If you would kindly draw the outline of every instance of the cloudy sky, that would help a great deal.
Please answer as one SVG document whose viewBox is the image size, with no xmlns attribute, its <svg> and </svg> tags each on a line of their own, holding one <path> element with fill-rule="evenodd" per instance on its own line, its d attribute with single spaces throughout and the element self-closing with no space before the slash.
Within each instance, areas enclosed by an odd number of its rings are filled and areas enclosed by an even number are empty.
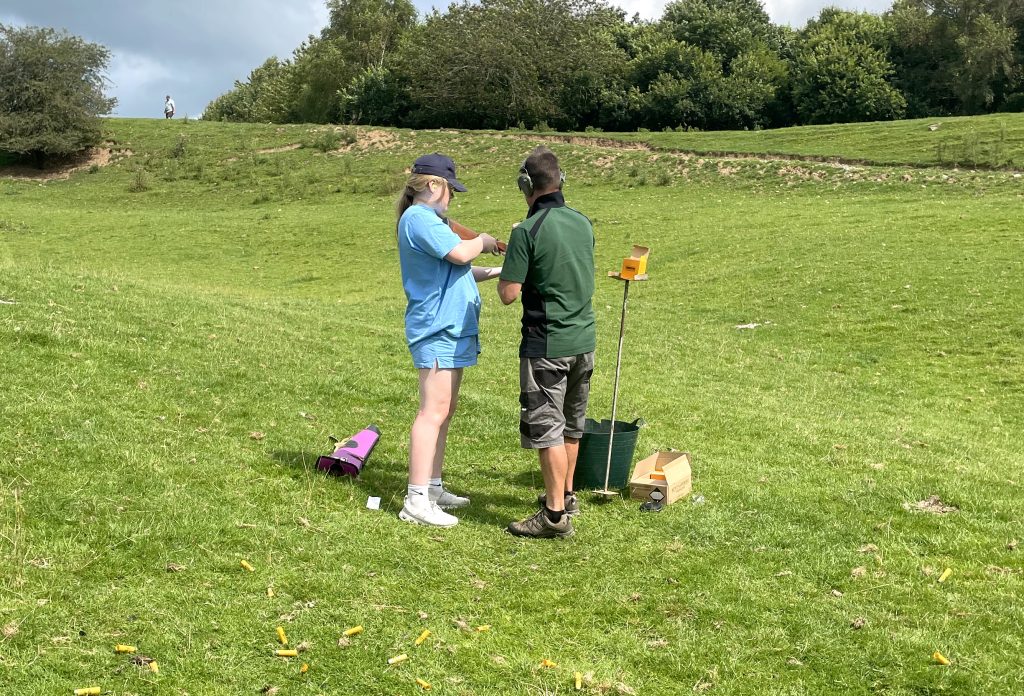
<svg viewBox="0 0 1024 696">
<path fill-rule="evenodd" d="M 134 117 L 161 117 L 164 94 L 173 94 L 179 115 L 198 116 L 212 99 L 231 88 L 235 80 L 244 80 L 250 71 L 272 55 L 286 59 L 301 41 L 324 26 L 328 17 L 323 0 L 177 0 L 157 2 L 153 0 L 0 0 L 0 23 L 17 26 L 30 25 L 60 28 L 111 48 L 113 55 L 109 72 L 111 94 L 119 99 L 115 115 Z M 881 13 L 891 5 L 891 0 L 765 0 L 764 5 L 774 22 L 799 27 L 827 5 Z M 615 5 L 646 18 L 658 18 L 666 3 L 655 0 L 611 1 Z M 420 11 L 429 11 L 433 5 L 448 6 L 435 0 L 413 0 Z"/>
</svg>

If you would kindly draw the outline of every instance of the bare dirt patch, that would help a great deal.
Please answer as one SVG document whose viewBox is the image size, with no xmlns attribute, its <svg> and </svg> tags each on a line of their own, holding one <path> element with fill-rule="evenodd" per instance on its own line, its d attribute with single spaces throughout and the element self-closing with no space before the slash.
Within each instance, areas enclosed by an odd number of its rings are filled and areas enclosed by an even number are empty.
<svg viewBox="0 0 1024 696">
<path fill-rule="evenodd" d="M 355 149 L 366 151 L 367 150 L 390 150 L 396 147 L 400 143 L 400 138 L 395 133 L 379 129 L 367 130 L 369 131 L 360 130 L 356 132 L 356 141 L 346 145 L 333 151 L 336 154 L 342 154 L 350 152 Z"/>
<path fill-rule="evenodd" d="M 652 147 L 645 143 L 630 142 L 606 138 L 601 138 L 586 136 L 564 135 L 536 135 L 504 134 L 495 137 L 506 139 L 535 142 L 552 142 L 595 147 L 637 151 L 653 151 Z"/>
<path fill-rule="evenodd" d="M 131 150 L 115 150 L 109 146 L 90 149 L 78 156 L 56 163 L 48 165 L 41 169 L 30 165 L 23 164 L 0 166 L 0 178 L 27 181 L 39 181 L 66 180 L 74 173 L 96 167 L 103 167 L 133 154 Z"/>
<path fill-rule="evenodd" d="M 301 143 L 294 143 L 292 144 L 275 147 L 260 149 L 256 151 L 259 154 L 272 154 L 296 150 L 302 147 Z"/>
<path fill-rule="evenodd" d="M 944 503 L 937 495 L 933 495 L 926 499 L 912 503 L 907 502 L 903 504 L 904 509 L 911 511 L 923 512 L 942 515 L 956 512 L 960 509 L 955 506 Z"/>
</svg>

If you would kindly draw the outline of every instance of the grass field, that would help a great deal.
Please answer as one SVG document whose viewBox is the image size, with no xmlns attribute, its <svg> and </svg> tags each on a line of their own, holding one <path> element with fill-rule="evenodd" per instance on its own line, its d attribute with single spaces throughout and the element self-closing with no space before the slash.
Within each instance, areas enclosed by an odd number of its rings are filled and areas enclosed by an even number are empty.
<svg viewBox="0 0 1024 696">
<path fill-rule="evenodd" d="M 483 355 L 467 376 L 450 440 L 446 480 L 474 500 L 454 530 L 429 530 L 400 523 L 409 428 L 416 406 L 415 376 L 402 337 L 403 301 L 393 234 L 392 200 L 414 156 L 439 149 L 454 156 L 470 192 L 457 198 L 453 218 L 499 234 L 525 212 L 513 177 L 534 135 L 348 130 L 137 120 L 108 122 L 115 160 L 54 181 L 0 179 L 0 682 L 8 694 L 60 694 L 94 684 L 113 694 L 413 694 L 421 677 L 440 694 L 569 694 L 576 671 L 590 694 L 1016 694 L 1024 690 L 1024 564 L 1021 560 L 1024 373 L 1022 180 L 1011 172 L 697 157 L 670 152 L 560 144 L 569 202 L 595 220 L 599 274 L 615 268 L 634 242 L 652 246 L 651 281 L 632 290 L 619 414 L 645 418 L 637 455 L 671 447 L 693 452 L 695 504 L 687 499 L 651 516 L 622 499 L 603 504 L 585 495 L 575 538 L 556 543 L 514 539 L 502 528 L 527 514 L 542 482 L 534 457 L 518 448 L 517 352 L 519 308 L 500 306 L 492 285 L 484 286 Z M 596 298 L 599 342 L 591 416 L 609 414 L 621 287 L 599 279 Z M 359 481 L 327 479 L 314 469 L 315 456 L 373 421 L 385 435 Z M 276 626 L 309 648 L 298 659 L 273 658 Z M 829 140 L 850 158 L 880 159 L 859 149 L 859 125 Z M 160 663 L 157 675 L 112 650 L 127 643 Z M 698 134 L 710 151 L 741 149 L 731 135 Z M 1019 149 L 1024 122 L 1006 117 L 1006 140 Z M 788 154 L 819 155 L 828 144 L 811 139 Z M 684 150 L 686 134 L 643 134 Z M 899 152 L 901 143 L 870 140 L 873 153 Z M 948 512 L 913 508 L 936 495 Z M 343 629 L 358 624 L 366 630 L 340 646 Z M 382 511 L 366 510 L 367 496 L 383 496 Z M 411 659 L 389 668 L 386 659 L 402 652 Z M 412 643 L 424 628 L 434 633 L 421 647 Z"/>
<path fill-rule="evenodd" d="M 719 154 L 770 154 L 883 165 L 980 167 L 992 169 L 1024 169 L 1024 113 L 1005 113 L 976 117 L 940 117 L 905 121 L 796 127 L 770 130 L 722 132 L 674 132 L 607 134 L 589 133 L 581 135 L 648 145 L 654 149 Z"/>
</svg>

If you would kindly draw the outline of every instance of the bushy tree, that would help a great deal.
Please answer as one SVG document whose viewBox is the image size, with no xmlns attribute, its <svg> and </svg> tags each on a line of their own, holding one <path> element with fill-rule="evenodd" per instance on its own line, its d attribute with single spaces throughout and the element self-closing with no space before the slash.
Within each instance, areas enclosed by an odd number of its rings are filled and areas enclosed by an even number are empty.
<svg viewBox="0 0 1024 696">
<path fill-rule="evenodd" d="M 105 47 L 53 29 L 32 27 L 17 28 L 0 25 L 0 151 L 31 157 L 41 166 L 48 157 L 61 157 L 77 153 L 100 142 L 102 137 L 99 116 L 110 113 L 117 101 L 104 95 L 105 72 L 111 54 Z"/>
<path fill-rule="evenodd" d="M 417 16 L 415 8 L 409 0 L 326 0 L 330 18 L 328 26 L 321 32 L 321 39 L 336 43 L 341 49 L 348 64 L 356 67 L 357 72 L 370 68 L 379 70 L 385 66 L 389 56 L 396 48 L 403 35 L 415 25 Z"/>
<path fill-rule="evenodd" d="M 282 62 L 272 58 L 252 72 L 246 82 L 236 82 L 233 90 L 219 97 L 207 107 L 203 118 L 218 120 L 325 123 L 342 121 L 352 113 L 363 113 L 364 105 L 353 111 L 353 95 L 361 95 L 357 101 L 369 98 L 367 90 L 375 84 L 368 76 L 389 75 L 388 61 L 393 59 L 401 35 L 415 25 L 416 12 L 409 0 L 327 0 L 331 20 L 318 36 L 310 36 L 293 53 L 291 59 Z"/>
<path fill-rule="evenodd" d="M 404 75 L 385 67 L 378 68 L 370 67 L 357 76 L 339 94 L 342 117 L 345 121 L 355 124 L 394 125 L 401 123 L 410 109 L 410 102 Z"/>
<path fill-rule="evenodd" d="M 295 99 L 292 110 L 294 121 L 306 123 L 331 123 L 341 121 L 341 112 L 338 94 L 359 72 L 346 58 L 342 39 L 312 38 L 295 50 L 289 77 Z"/>
<path fill-rule="evenodd" d="M 728 73 L 728 66 L 740 55 L 759 48 L 765 48 L 777 54 L 782 46 L 782 31 L 772 23 L 760 0 L 678 0 L 666 6 L 661 21 L 675 40 L 692 45 L 719 57 L 722 62 L 724 71 Z"/>
<path fill-rule="evenodd" d="M 208 105 L 203 116 L 204 120 L 248 122 L 286 122 L 292 119 L 295 107 L 296 97 L 290 72 L 292 66 L 287 62 L 281 62 L 275 57 L 271 57 L 262 65 L 251 72 L 246 83 L 236 81 L 234 90 L 220 96 Z"/>
<path fill-rule="evenodd" d="M 1021 66 L 1024 59 L 1024 4 L 1018 0 L 897 0 L 885 17 L 892 33 L 893 54 L 898 86 L 907 94 L 911 115 L 942 113 L 977 113 L 997 108 L 1005 96 L 1021 85 Z"/>
<path fill-rule="evenodd" d="M 311 38 L 295 52 L 293 76 L 297 98 L 294 113 L 297 121 L 323 123 L 350 120 L 344 110 L 352 106 L 350 96 L 359 93 L 365 103 L 370 96 L 369 88 L 375 90 L 379 106 L 380 88 L 386 85 L 377 78 L 393 74 L 388 68 L 393 59 L 402 36 L 415 25 L 416 10 L 409 0 L 327 0 L 331 20 L 317 38 Z M 379 109 L 375 119 L 381 116 Z"/>
<path fill-rule="evenodd" d="M 580 126 L 585 113 L 571 91 L 578 87 L 594 98 L 621 75 L 626 58 L 617 45 L 612 27 L 615 17 L 604 3 L 594 0 L 484 0 L 478 4 L 466 2 L 450 6 L 444 15 L 435 11 L 410 37 L 404 59 L 414 105 L 413 124 L 440 124 L 471 128 L 505 128 L 521 122 L 529 127 L 544 123 L 567 129 Z"/>
<path fill-rule="evenodd" d="M 772 24 L 760 0 L 677 0 L 666 7 L 663 17 L 657 25 L 661 35 L 660 41 L 649 41 L 634 60 L 635 74 L 639 84 L 652 83 L 647 99 L 649 108 L 644 117 L 650 127 L 682 125 L 704 128 L 750 128 L 765 125 L 769 119 L 769 105 L 775 101 L 785 82 L 786 66 L 780 55 L 785 43 L 785 32 Z M 673 66 L 672 56 L 696 56 L 699 50 L 700 60 Z M 680 110 L 674 114 L 669 105 L 674 100 Z M 657 80 L 652 79 L 652 68 L 657 70 Z M 680 98 L 684 91 L 690 93 L 686 99 Z"/>
<path fill-rule="evenodd" d="M 679 126 L 702 128 L 707 128 L 708 106 L 723 78 L 720 60 L 712 54 L 697 47 L 667 37 L 634 61 L 633 79 L 643 96 L 642 122 L 645 127 L 656 129 Z"/>
<path fill-rule="evenodd" d="M 894 71 L 885 51 L 887 33 L 882 20 L 874 15 L 826 8 L 816 20 L 812 20 L 801 34 L 801 43 L 797 50 L 792 77 L 793 97 L 796 110 L 802 122 L 814 124 L 888 120 L 902 117 L 906 108 L 906 99 L 889 81 Z"/>
<path fill-rule="evenodd" d="M 726 66 L 719 56 L 699 46 L 676 40 L 670 32 L 662 30 L 660 42 L 647 41 L 631 63 L 631 79 L 643 96 L 642 124 L 651 129 L 680 126 L 707 129 L 758 127 L 767 124 L 767 105 L 773 101 L 785 78 L 786 66 L 774 51 L 761 44 L 757 44 L 734 57 Z"/>
<path fill-rule="evenodd" d="M 729 67 L 729 73 L 721 82 L 716 92 L 709 118 L 709 124 L 721 128 L 753 128 L 769 125 L 773 118 L 772 110 L 783 108 L 779 106 L 788 76 L 788 67 L 785 61 L 774 51 L 762 45 L 744 52 L 733 59 Z"/>
</svg>

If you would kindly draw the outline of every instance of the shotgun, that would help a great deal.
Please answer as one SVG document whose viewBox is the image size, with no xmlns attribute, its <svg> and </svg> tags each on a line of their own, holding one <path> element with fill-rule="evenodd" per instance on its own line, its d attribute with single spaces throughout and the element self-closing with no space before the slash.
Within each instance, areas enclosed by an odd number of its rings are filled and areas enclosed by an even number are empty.
<svg viewBox="0 0 1024 696">
<path fill-rule="evenodd" d="M 478 237 L 479 233 L 451 219 L 445 219 L 445 221 L 453 231 L 463 240 L 470 240 Z M 504 254 L 507 248 L 507 244 L 503 241 L 497 240 L 497 250 L 499 254 Z"/>
</svg>

